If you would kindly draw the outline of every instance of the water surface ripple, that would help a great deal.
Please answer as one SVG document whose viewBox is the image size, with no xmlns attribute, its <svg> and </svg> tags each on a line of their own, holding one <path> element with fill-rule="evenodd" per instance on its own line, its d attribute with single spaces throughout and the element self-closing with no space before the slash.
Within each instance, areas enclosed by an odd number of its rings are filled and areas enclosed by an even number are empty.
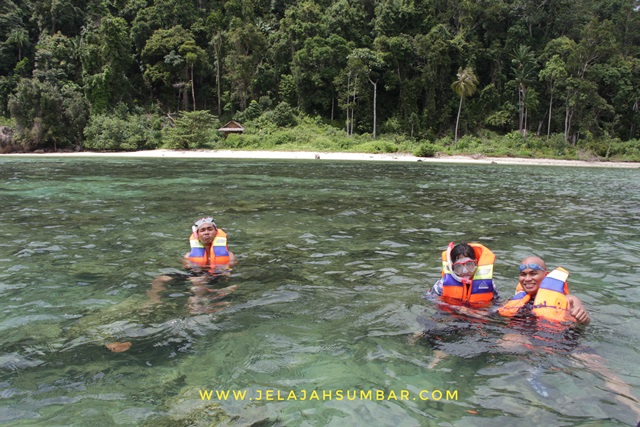
<svg viewBox="0 0 640 427">
<path fill-rule="evenodd" d="M 17 426 L 176 425 L 373 426 L 454 426 L 631 425 L 639 418 L 624 402 L 623 392 L 610 389 L 607 375 L 614 374 L 639 397 L 640 289 L 636 283 L 640 261 L 640 176 L 638 170 L 489 165 L 409 164 L 337 161 L 11 158 L 0 158 L 0 423 Z M 592 312 L 592 326 L 560 336 L 529 332 L 532 328 L 492 317 L 483 321 L 452 316 L 420 296 L 439 276 L 439 253 L 452 241 L 482 241 L 497 253 L 496 280 L 503 296 L 510 296 L 516 282 L 518 260 L 532 253 L 544 257 L 551 266 L 562 265 L 571 271 L 570 286 Z M 180 258 L 187 249 L 190 220 L 211 213 L 226 232 L 239 263 L 230 276 L 213 279 L 206 294 L 196 293 L 183 273 Z M 201 399 L 200 390 L 246 391 L 245 399 Z M 530 333 L 533 345 L 504 347 L 505 335 Z M 174 278 L 165 289 L 153 293 L 152 280 L 168 273 Z M 130 350 L 113 354 L 104 345 L 113 342 L 131 342 Z M 437 399 L 436 391 L 456 393 L 457 399 Z M 233 285 L 238 289 L 227 295 L 217 291 Z M 360 391 L 373 391 L 372 398 L 360 398 Z M 272 399 L 255 399 L 270 390 Z"/>
</svg>

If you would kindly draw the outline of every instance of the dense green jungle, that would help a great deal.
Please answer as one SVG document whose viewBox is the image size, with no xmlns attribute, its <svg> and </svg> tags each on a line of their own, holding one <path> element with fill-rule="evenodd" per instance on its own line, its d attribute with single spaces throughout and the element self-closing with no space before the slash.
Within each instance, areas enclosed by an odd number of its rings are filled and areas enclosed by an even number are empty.
<svg viewBox="0 0 640 427">
<path fill-rule="evenodd" d="M 406 152 L 421 156 L 451 154 L 640 161 L 640 0 L 242 0 L 3 0 L 0 4 L 0 152 L 80 150 L 211 149 L 252 149 L 370 152 Z M 226 137 L 217 130 L 231 119 L 241 124 L 245 132 Z"/>
</svg>

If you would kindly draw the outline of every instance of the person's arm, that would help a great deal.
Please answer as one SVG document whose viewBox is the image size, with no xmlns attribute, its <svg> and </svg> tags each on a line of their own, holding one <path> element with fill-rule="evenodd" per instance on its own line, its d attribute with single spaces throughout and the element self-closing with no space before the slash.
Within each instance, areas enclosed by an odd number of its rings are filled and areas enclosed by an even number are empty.
<svg viewBox="0 0 640 427">
<path fill-rule="evenodd" d="M 189 258 L 190 252 L 186 252 L 182 260 L 183 268 L 186 268 L 184 269 L 191 267 L 191 263 L 189 262 Z"/>
<path fill-rule="evenodd" d="M 237 263 L 237 261 L 235 256 L 230 250 L 229 253 L 229 267 L 232 267 L 236 265 Z"/>
<path fill-rule="evenodd" d="M 580 299 L 572 295 L 567 295 L 566 297 L 569 304 L 569 309 L 570 313 L 576 320 L 580 324 L 588 324 L 590 321 L 590 317 L 583 304 Z"/>
<path fill-rule="evenodd" d="M 439 279 L 434 285 L 429 292 L 430 294 L 438 296 L 442 296 L 443 292 L 443 280 L 441 279 Z"/>
<path fill-rule="evenodd" d="M 498 288 L 494 282 L 493 287 L 493 300 L 494 302 L 498 302 L 500 301 L 500 297 Z"/>
<path fill-rule="evenodd" d="M 422 299 L 433 301 L 437 301 L 442 294 L 443 290 L 442 285 L 442 279 L 440 279 L 434 284 L 432 288 L 430 288 L 422 294 Z"/>
<path fill-rule="evenodd" d="M 151 287 L 147 292 L 147 294 L 150 299 L 152 303 L 157 303 L 161 302 L 161 293 L 166 290 L 166 283 L 170 281 L 172 277 L 165 275 L 155 277 L 152 282 Z"/>
</svg>

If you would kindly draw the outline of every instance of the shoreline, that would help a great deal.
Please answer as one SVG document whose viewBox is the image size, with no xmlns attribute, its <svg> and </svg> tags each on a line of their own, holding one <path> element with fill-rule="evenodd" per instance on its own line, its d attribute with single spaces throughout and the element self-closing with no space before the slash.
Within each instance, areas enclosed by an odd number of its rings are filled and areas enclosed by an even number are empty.
<svg viewBox="0 0 640 427">
<path fill-rule="evenodd" d="M 610 162 L 548 159 L 514 158 L 508 158 L 477 156 L 466 156 L 460 155 L 437 157 L 418 157 L 408 154 L 399 154 L 387 153 L 381 154 L 359 153 L 288 151 L 247 151 L 225 150 L 175 150 L 160 149 L 130 152 L 92 152 L 88 151 L 72 152 L 32 153 L 15 153 L 1 154 L 0 158 L 5 157 L 110 157 L 153 158 L 219 158 L 242 159 L 291 159 L 367 161 L 413 162 L 436 163 L 517 165 L 588 167 L 628 168 L 635 169 L 640 168 L 640 163 L 630 162 Z"/>
</svg>

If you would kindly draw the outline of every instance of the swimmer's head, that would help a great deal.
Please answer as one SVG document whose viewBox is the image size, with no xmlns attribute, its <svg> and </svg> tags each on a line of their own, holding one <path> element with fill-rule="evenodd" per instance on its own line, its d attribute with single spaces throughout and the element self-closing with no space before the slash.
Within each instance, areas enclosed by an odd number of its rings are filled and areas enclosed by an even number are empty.
<svg viewBox="0 0 640 427">
<path fill-rule="evenodd" d="M 204 225 L 213 225 L 214 228 L 218 228 L 217 227 L 212 217 L 205 217 L 199 219 L 194 222 L 193 228 L 195 228 L 194 232 L 195 231 L 197 231 Z"/>
<path fill-rule="evenodd" d="M 449 244 L 449 250 L 448 259 L 450 271 L 452 272 L 453 277 L 459 280 L 464 279 L 469 280 L 474 276 L 478 263 L 476 254 L 473 248 L 468 243 L 461 243 L 454 246 L 453 242 Z"/>
<path fill-rule="evenodd" d="M 535 295 L 540 287 L 542 280 L 549 274 L 547 268 L 543 260 L 540 257 L 533 256 L 523 259 L 519 268 L 519 283 L 526 292 L 531 295 Z"/>
</svg>

